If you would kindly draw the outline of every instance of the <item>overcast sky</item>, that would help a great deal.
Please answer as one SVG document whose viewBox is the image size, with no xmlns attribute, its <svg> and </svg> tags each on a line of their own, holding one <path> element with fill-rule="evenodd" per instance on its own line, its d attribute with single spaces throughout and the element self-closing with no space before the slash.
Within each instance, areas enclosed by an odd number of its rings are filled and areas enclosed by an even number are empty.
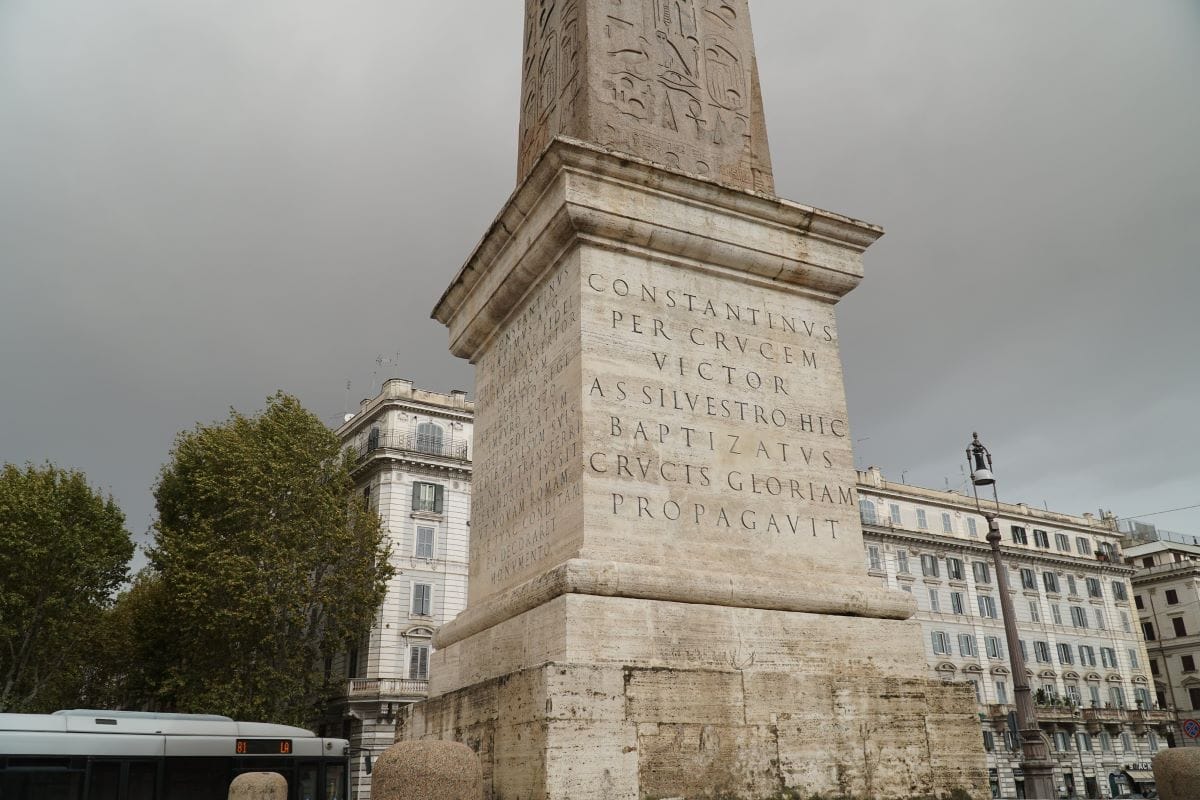
<svg viewBox="0 0 1200 800">
<path fill-rule="evenodd" d="M 117 498 L 138 535 L 153 522 L 151 487 L 178 431 L 238 409 L 255 410 L 277 388 L 291 392 L 332 424 L 340 419 L 351 379 L 350 407 L 394 372 L 432 389 L 473 388 L 472 368 L 447 354 L 445 329 L 428 319 L 432 306 L 514 187 L 522 13 L 520 0 L 105 0 L 0 0 L 0 460 L 74 465 Z M 1191 0 L 1005 0 L 751 0 L 778 193 L 787 198 L 881 224 L 888 232 L 866 255 L 867 279 L 840 306 L 840 331 L 857 460 L 921 486 L 959 486 L 964 449 L 974 428 L 995 452 L 1002 498 L 1074 513 L 1106 508 L 1123 517 L 1200 503 L 1200 361 L 1200 4 Z M 1148 518 L 1164 527 L 1200 534 L 1200 508 Z M 377 355 L 399 363 L 376 374 Z"/>
</svg>

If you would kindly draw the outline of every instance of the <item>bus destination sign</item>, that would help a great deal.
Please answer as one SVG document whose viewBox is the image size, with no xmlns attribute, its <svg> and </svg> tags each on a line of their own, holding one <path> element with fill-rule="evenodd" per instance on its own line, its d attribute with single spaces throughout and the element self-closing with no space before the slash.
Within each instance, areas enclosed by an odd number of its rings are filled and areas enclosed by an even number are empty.
<svg viewBox="0 0 1200 800">
<path fill-rule="evenodd" d="M 235 743 L 235 750 L 238 755 L 292 755 L 292 739 L 242 739 L 238 738 Z"/>
</svg>

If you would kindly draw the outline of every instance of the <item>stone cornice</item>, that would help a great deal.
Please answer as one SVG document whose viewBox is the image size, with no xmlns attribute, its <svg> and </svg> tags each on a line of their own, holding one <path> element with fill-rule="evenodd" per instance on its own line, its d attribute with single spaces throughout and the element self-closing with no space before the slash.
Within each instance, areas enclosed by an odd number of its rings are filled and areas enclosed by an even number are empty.
<svg viewBox="0 0 1200 800">
<path fill-rule="evenodd" d="M 862 524 L 864 535 L 904 542 L 927 548 L 934 547 L 957 550 L 974 555 L 991 564 L 991 548 L 984 540 L 972 541 L 954 537 L 948 537 L 922 531 L 912 531 L 885 526 Z M 1001 551 L 1004 557 L 1012 561 L 1022 560 L 1078 572 L 1097 571 L 1121 577 L 1130 577 L 1135 573 L 1134 568 L 1115 562 L 1103 562 L 1094 560 L 1060 556 L 1050 552 L 1043 552 L 1007 547 L 1002 544 Z"/>
<path fill-rule="evenodd" d="M 506 319 L 552 267 L 573 248 L 582 243 L 609 249 L 646 254 L 681 267 L 724 274 L 737 273 L 744 282 L 757 282 L 832 302 L 850 291 L 862 278 L 862 252 L 884 233 L 881 228 L 829 212 L 741 190 L 674 171 L 581 142 L 560 138 L 550 145 L 524 182 L 520 185 L 434 308 L 433 317 L 450 327 L 451 352 L 473 361 Z"/>
</svg>

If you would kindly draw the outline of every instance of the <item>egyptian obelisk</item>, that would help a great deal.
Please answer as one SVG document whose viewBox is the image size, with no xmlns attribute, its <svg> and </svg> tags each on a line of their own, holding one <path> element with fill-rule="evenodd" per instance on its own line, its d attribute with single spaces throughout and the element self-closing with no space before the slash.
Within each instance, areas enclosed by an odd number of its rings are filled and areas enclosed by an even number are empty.
<svg viewBox="0 0 1200 800">
<path fill-rule="evenodd" d="M 478 366 L 468 609 L 436 633 L 429 699 L 408 709 L 397 736 L 462 740 L 481 753 L 489 796 L 506 800 L 695 797 L 763 798 L 820 792 L 878 798 L 924 797 L 963 788 L 971 797 L 987 797 L 984 757 L 970 689 L 929 680 L 911 598 L 866 576 L 834 306 L 863 277 L 863 253 L 883 232 L 877 226 L 775 197 L 747 0 L 526 0 L 518 187 L 433 312 L 449 328 L 451 351 Z"/>
</svg>

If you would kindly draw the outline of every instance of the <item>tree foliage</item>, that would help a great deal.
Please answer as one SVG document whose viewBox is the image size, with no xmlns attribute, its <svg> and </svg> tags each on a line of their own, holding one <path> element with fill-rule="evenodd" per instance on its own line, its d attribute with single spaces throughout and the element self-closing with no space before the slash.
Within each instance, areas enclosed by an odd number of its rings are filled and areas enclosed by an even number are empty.
<svg viewBox="0 0 1200 800">
<path fill-rule="evenodd" d="M 91 656 L 97 627 L 116 590 L 126 578 L 128 564 L 134 549 L 123 515 L 111 497 L 104 497 L 90 487 L 82 473 L 49 465 L 19 467 L 6 463 L 0 473 L 0 711 L 39 712 L 76 704 L 92 667 Z"/>
<path fill-rule="evenodd" d="M 224 713 L 243 719 L 299 723 L 311 719 L 323 696 L 322 660 L 364 636 L 370 629 L 392 571 L 379 517 L 354 499 L 349 460 L 334 434 L 290 395 L 273 395 L 261 415 L 246 416 L 233 410 L 225 423 L 199 426 L 179 436 L 154 492 L 157 506 L 156 541 L 148 552 L 151 569 L 134 587 L 123 610 L 137 626 L 144 672 L 126 676 L 125 688 L 140 682 L 148 705 L 188 712 Z"/>
</svg>

